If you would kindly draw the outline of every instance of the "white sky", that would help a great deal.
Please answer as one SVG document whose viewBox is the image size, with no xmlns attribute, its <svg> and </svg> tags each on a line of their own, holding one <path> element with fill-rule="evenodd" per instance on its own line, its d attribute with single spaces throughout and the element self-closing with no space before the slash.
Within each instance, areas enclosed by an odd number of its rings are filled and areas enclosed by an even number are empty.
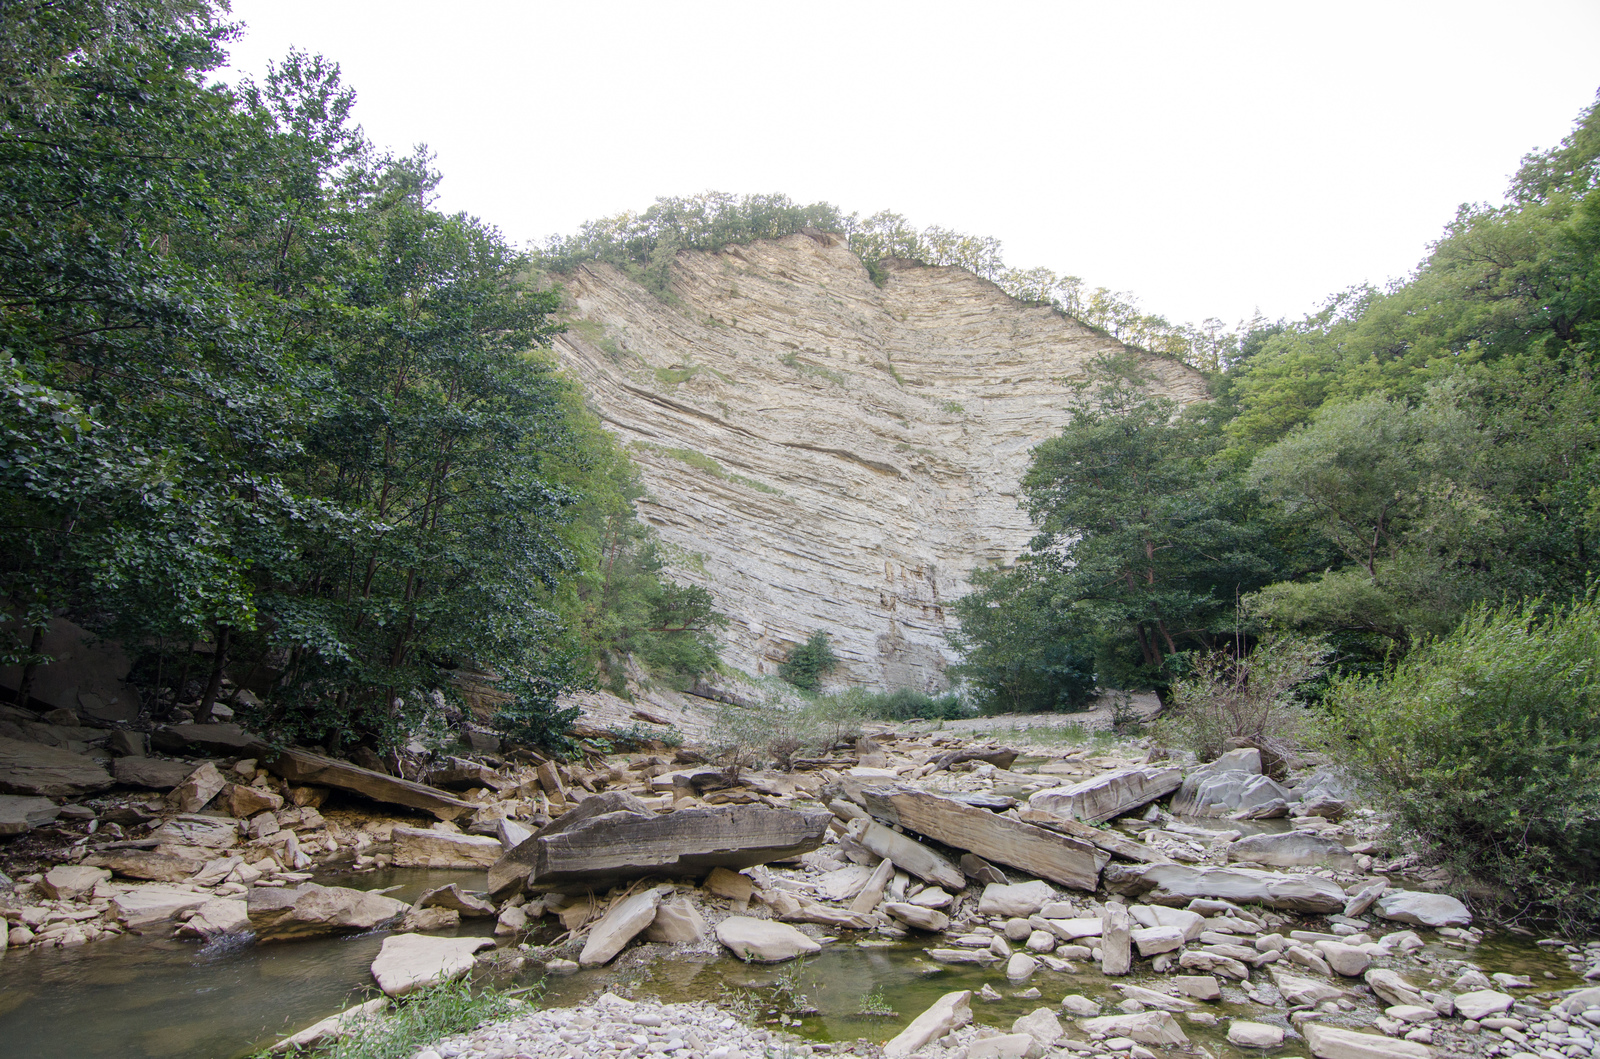
<svg viewBox="0 0 1600 1059">
<path fill-rule="evenodd" d="M 1300 316 L 1343 287 L 1408 274 L 1462 202 L 1498 200 L 1524 152 L 1556 144 L 1600 86 L 1600 0 L 1307 2 L 834 2 L 542 0 L 234 0 L 234 16 L 249 28 L 233 51 L 233 72 L 259 74 L 292 46 L 329 56 L 359 94 L 357 118 L 377 144 L 402 150 L 427 142 L 445 176 L 440 206 L 479 214 L 519 244 L 572 230 L 583 220 L 702 190 L 779 193 L 868 213 L 890 207 L 912 220 L 1001 238 L 1009 265 L 1042 265 L 1139 296 L 1146 309 L 1180 319 Z"/>
</svg>

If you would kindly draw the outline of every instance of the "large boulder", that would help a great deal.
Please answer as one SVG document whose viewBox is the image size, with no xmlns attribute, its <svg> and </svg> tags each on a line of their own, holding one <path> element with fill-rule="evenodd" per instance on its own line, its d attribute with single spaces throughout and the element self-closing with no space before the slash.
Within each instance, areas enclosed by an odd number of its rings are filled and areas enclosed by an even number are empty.
<svg viewBox="0 0 1600 1059">
<path fill-rule="evenodd" d="M 35 669 L 30 690 L 30 698 L 61 708 L 78 711 L 98 719 L 110 721 L 130 721 L 138 718 L 140 703 L 138 695 L 126 681 L 132 663 L 119 643 L 98 636 L 63 618 L 54 618 L 47 626 L 40 650 L 53 660 Z M 0 667 L 0 684 L 12 689 L 20 688 L 21 666 Z"/>
<path fill-rule="evenodd" d="M 703 940 L 706 928 L 705 921 L 692 901 L 683 895 L 663 900 L 657 908 L 655 918 L 642 935 L 646 941 L 669 943 L 695 943 Z"/>
<path fill-rule="evenodd" d="M 225 899 L 212 899 L 201 905 L 195 914 L 185 921 L 179 932 L 184 935 L 209 939 L 229 934 L 240 934 L 249 930 L 250 924 L 247 902 L 243 900 Z"/>
<path fill-rule="evenodd" d="M 159 882 L 176 882 L 188 879 L 202 869 L 206 862 L 203 857 L 181 855 L 180 853 L 138 849 L 116 849 L 88 855 L 82 864 L 110 869 L 116 876 Z"/>
<path fill-rule="evenodd" d="M 160 751 L 180 756 L 241 756 L 258 750 L 261 745 L 256 737 L 236 724 L 228 723 L 167 725 L 156 729 L 150 735 L 151 746 Z"/>
<path fill-rule="evenodd" d="M 1470 925 L 1472 918 L 1471 913 L 1461 901 L 1448 895 L 1413 891 L 1398 890 L 1389 892 L 1377 900 L 1375 910 L 1380 917 L 1413 925 L 1433 927 Z"/>
<path fill-rule="evenodd" d="M 751 962 L 780 962 L 819 951 L 822 946 L 795 928 L 786 924 L 744 916 L 730 916 L 719 923 L 715 929 L 718 940 L 738 957 Z"/>
<path fill-rule="evenodd" d="M 193 814 L 181 814 L 164 823 L 152 833 L 152 837 L 157 839 L 164 845 L 223 849 L 231 847 L 240 840 L 239 823 L 235 818 Z"/>
<path fill-rule="evenodd" d="M 1508 994 L 1494 990 L 1484 989 L 1464 993 L 1455 997 L 1455 1004 L 1458 1015 L 1466 1019 L 1479 1020 L 1509 1011 L 1515 1002 L 1514 998 Z"/>
<path fill-rule="evenodd" d="M 394 865 L 401 867 L 464 869 L 485 869 L 493 865 L 504 853 L 498 838 L 402 826 L 395 826 L 392 831 L 394 846 Z"/>
<path fill-rule="evenodd" d="M 350 933 L 370 930 L 407 912 L 410 906 L 405 902 L 379 894 L 344 888 L 307 883 L 293 888 L 254 887 L 248 894 L 248 909 L 252 928 L 260 941 L 286 940 L 332 933 Z"/>
<path fill-rule="evenodd" d="M 1302 830 L 1275 834 L 1267 833 L 1244 837 L 1226 847 L 1228 860 L 1247 861 L 1278 867 L 1324 866 L 1337 869 L 1352 869 L 1355 865 L 1354 857 L 1338 841 Z"/>
<path fill-rule="evenodd" d="M 113 778 L 98 762 L 84 755 L 38 743 L 0 737 L 0 793 L 54 797 L 74 797 L 105 790 L 113 785 Z"/>
<path fill-rule="evenodd" d="M 1291 795 L 1287 789 L 1265 775 L 1240 769 L 1217 770 L 1203 769 L 1187 776 L 1172 799 L 1171 808 L 1175 814 L 1203 817 L 1228 817 L 1236 814 L 1265 815 L 1275 811 L 1285 816 Z"/>
<path fill-rule="evenodd" d="M 380 989 L 390 997 L 405 995 L 413 990 L 464 975 L 475 963 L 475 953 L 495 945 L 490 938 L 442 938 L 409 933 L 390 936 L 385 939 L 379 954 L 371 966 L 371 971 Z"/>
</svg>

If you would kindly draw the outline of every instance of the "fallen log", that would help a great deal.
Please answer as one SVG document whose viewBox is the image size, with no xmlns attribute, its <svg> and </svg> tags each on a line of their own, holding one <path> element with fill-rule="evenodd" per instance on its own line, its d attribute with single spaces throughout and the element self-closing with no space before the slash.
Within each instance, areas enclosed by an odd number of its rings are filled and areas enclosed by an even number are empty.
<svg viewBox="0 0 1600 1059">
<path fill-rule="evenodd" d="M 1030 808 L 1079 819 L 1091 824 L 1107 821 L 1146 804 L 1178 789 L 1183 779 L 1182 769 L 1176 767 L 1141 766 L 1116 770 L 1070 786 L 1053 788 L 1036 792 L 1027 800 Z"/>
<path fill-rule="evenodd" d="M 868 811 L 881 820 L 895 824 L 956 849 L 972 853 L 988 861 L 1018 869 L 1061 885 L 1091 892 L 1097 888 L 1100 870 L 1110 857 L 1088 842 L 921 790 L 903 787 L 880 786 L 863 789 L 862 799 Z"/>
<path fill-rule="evenodd" d="M 270 771 L 297 785 L 321 785 L 355 793 L 375 801 L 403 806 L 431 813 L 440 820 L 449 821 L 480 808 L 480 805 L 462 800 L 434 788 L 298 749 L 274 751 L 262 748 L 262 764 Z"/>
<path fill-rule="evenodd" d="M 1028 808 L 1017 810 L 1017 819 L 1084 840 L 1113 855 L 1132 861 L 1155 864 L 1171 863 L 1171 859 L 1153 848 L 1114 831 L 1105 830 L 1042 810 Z"/>
<path fill-rule="evenodd" d="M 599 889 L 619 881 L 649 875 L 664 877 L 697 877 L 716 867 L 737 869 L 794 857 L 822 846 L 831 815 L 825 811 L 800 811 L 752 805 L 730 805 L 657 814 L 626 809 L 595 814 L 574 822 L 562 817 L 503 856 L 489 869 L 489 891 L 499 895 L 520 877 L 532 888 L 578 892 Z M 612 795 L 602 794 L 586 800 L 575 813 Z"/>
</svg>

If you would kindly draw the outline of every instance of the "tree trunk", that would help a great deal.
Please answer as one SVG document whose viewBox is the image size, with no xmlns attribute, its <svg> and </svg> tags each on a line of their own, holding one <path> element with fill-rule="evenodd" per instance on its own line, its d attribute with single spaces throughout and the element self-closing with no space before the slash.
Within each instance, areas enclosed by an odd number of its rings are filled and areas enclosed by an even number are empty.
<svg viewBox="0 0 1600 1059">
<path fill-rule="evenodd" d="M 231 638 L 231 626 L 218 624 L 213 662 L 209 678 L 196 711 L 195 718 L 196 723 L 210 723 L 212 710 L 221 688 L 221 683 L 227 663 L 229 646 Z"/>
</svg>

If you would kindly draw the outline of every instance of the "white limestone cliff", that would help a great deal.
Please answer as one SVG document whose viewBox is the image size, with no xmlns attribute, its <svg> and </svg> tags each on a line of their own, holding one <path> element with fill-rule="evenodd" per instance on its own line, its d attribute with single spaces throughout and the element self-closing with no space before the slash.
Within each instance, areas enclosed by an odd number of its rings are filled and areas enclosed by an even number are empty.
<svg viewBox="0 0 1600 1059">
<path fill-rule="evenodd" d="M 1047 308 L 1027 307 L 964 269 L 891 263 L 882 289 L 837 237 L 817 233 L 678 256 L 670 305 L 605 264 L 583 266 L 561 279 L 572 308 L 573 327 L 556 341 L 557 356 L 581 381 L 605 425 L 629 445 L 650 494 L 638 510 L 666 542 L 704 558 L 675 568 L 676 576 L 707 586 L 730 619 L 724 660 L 755 675 L 772 673 L 789 649 L 816 628 L 828 631 L 841 664 L 830 683 L 940 690 L 952 654 L 944 636 L 955 620 L 947 606 L 969 590 L 972 570 L 1013 560 L 1034 532 L 1017 500 L 1031 448 L 1065 425 L 1075 382 L 1096 355 L 1121 348 L 1115 341 Z M 1151 356 L 1152 390 L 1185 402 L 1204 396 L 1201 376 L 1174 360 Z"/>
</svg>

